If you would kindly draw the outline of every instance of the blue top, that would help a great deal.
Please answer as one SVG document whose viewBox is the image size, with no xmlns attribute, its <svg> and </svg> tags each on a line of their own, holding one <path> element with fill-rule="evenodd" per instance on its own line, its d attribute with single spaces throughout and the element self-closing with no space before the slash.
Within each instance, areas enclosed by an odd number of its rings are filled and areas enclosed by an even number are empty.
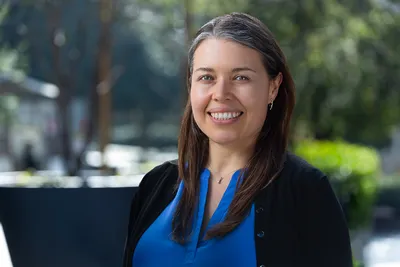
<svg viewBox="0 0 400 267">
<path fill-rule="evenodd" d="M 176 196 L 173 200 L 153 223 L 144 233 L 138 242 L 133 257 L 132 267 L 157 267 L 161 266 L 168 267 L 190 266 L 195 267 L 213 267 L 228 266 L 233 267 L 256 266 L 256 256 L 254 236 L 254 203 L 249 214 L 241 224 L 233 231 L 221 239 L 214 239 L 204 240 L 204 233 L 200 238 L 200 232 L 204 214 L 210 175 L 210 171 L 206 169 L 201 173 L 200 180 L 200 192 L 199 205 L 193 221 L 193 233 L 189 242 L 184 245 L 175 242 L 170 239 L 170 235 L 172 231 L 172 220 L 174 212 L 182 193 L 183 185 L 183 181 L 180 185 Z M 227 212 L 234 195 L 240 171 L 236 171 L 233 175 L 231 180 L 216 210 L 210 219 L 205 232 L 214 225 L 223 221 Z"/>
</svg>

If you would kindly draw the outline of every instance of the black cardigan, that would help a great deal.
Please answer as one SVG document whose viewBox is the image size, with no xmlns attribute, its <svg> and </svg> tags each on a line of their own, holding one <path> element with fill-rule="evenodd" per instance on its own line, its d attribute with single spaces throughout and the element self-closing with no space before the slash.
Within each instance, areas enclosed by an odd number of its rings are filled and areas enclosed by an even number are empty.
<svg viewBox="0 0 400 267">
<path fill-rule="evenodd" d="M 320 171 L 296 156 L 288 153 L 283 170 L 277 179 L 259 193 L 255 200 L 256 214 L 254 232 L 256 248 L 257 266 L 262 267 L 295 267 L 299 266 L 316 267 L 352 267 L 352 256 L 348 228 L 340 205 L 326 176 Z M 175 195 L 178 172 L 177 165 L 172 162 L 167 162 L 158 166 L 145 175 L 132 201 L 124 257 L 124 267 L 131 267 L 134 250 L 141 236 L 173 199 Z"/>
</svg>

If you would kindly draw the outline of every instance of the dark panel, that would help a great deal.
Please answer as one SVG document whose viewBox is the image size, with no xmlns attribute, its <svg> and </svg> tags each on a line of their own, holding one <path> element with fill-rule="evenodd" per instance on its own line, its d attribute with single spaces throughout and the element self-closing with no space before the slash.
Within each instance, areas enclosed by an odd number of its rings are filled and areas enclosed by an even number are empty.
<svg viewBox="0 0 400 267">
<path fill-rule="evenodd" d="M 107 267 L 122 266 L 122 257 L 131 200 L 137 188 L 79 188 L 73 189 L 51 188 L 0 188 L 0 219 L 4 229 L 14 267 Z"/>
</svg>

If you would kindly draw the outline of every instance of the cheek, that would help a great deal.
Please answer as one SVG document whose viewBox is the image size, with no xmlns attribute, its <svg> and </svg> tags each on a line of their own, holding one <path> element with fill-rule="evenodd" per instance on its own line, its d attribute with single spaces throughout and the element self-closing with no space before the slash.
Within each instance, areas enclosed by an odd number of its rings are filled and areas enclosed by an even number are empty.
<svg viewBox="0 0 400 267">
<path fill-rule="evenodd" d="M 192 107 L 192 111 L 195 118 L 197 121 L 200 117 L 200 116 L 204 115 L 206 109 L 209 102 L 208 100 L 209 98 L 204 94 L 198 90 L 191 90 L 190 95 L 190 99 Z"/>
<path fill-rule="evenodd" d="M 251 124 L 263 125 L 265 120 L 267 116 L 268 108 L 268 97 L 266 93 L 259 93 L 257 94 L 248 94 L 242 98 L 242 103 L 246 108 L 246 110 L 248 114 L 251 119 Z"/>
<path fill-rule="evenodd" d="M 242 104 L 247 108 L 248 112 L 260 114 L 264 114 L 265 115 L 267 110 L 268 104 L 268 92 L 265 90 L 266 91 L 254 89 L 253 90 L 249 90 L 244 92 L 240 97 Z"/>
<path fill-rule="evenodd" d="M 192 105 L 195 105 L 196 107 L 205 109 L 207 106 L 210 100 L 210 98 L 209 94 L 206 89 L 200 88 L 193 88 L 190 93 L 190 97 Z"/>
</svg>

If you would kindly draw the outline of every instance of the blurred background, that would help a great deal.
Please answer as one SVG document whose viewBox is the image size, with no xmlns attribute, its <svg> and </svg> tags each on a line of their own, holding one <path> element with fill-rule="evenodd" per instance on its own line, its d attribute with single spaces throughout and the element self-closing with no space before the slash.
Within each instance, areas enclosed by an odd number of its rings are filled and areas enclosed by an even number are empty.
<svg viewBox="0 0 400 267">
<path fill-rule="evenodd" d="M 177 138 L 183 107 L 187 97 L 184 78 L 187 46 L 197 29 L 212 17 L 234 11 L 246 12 L 259 18 L 272 30 L 286 54 L 297 88 L 297 104 L 293 120 L 290 149 L 328 174 L 345 212 L 350 227 L 355 263 L 365 267 L 400 266 L 400 0 L 229 0 L 0 0 L 0 267 L 122 266 L 122 257 L 130 200 L 144 173 L 156 165 L 177 158 Z"/>
</svg>

